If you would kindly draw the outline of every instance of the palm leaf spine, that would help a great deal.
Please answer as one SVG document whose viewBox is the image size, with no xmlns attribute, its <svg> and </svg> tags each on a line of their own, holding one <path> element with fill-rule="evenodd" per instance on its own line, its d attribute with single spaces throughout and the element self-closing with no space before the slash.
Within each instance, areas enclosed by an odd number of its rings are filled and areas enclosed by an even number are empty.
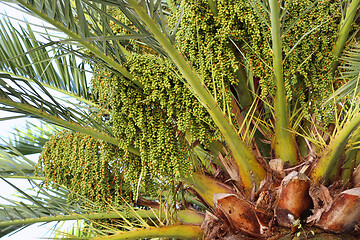
<svg viewBox="0 0 360 240">
<path fill-rule="evenodd" d="M 126 212 L 117 212 L 99 213 L 81 214 L 59 215 L 55 216 L 51 216 L 32 218 L 23 219 L 8 221 L 0 222 L 0 227 L 4 227 L 16 225 L 25 225 L 43 222 L 43 223 L 48 222 L 60 221 L 77 220 L 83 220 L 81 219 L 87 220 L 110 219 L 117 219 L 125 217 L 130 218 L 153 218 L 151 219 L 164 218 L 166 213 L 156 210 L 138 210 L 140 211 Z"/>
<path fill-rule="evenodd" d="M 26 179 L 31 178 L 33 180 L 45 181 L 46 179 L 45 177 L 41 177 L 33 176 L 35 174 L 35 170 L 33 171 L 21 171 L 24 173 L 23 175 L 22 173 L 21 175 L 15 172 L 11 172 L 7 173 L 0 172 L 0 176 L 7 179 L 21 179 L 28 180 Z M 24 174 L 28 174 L 30 175 L 25 175 Z M 8 174 L 10 175 L 5 175 Z M 16 175 L 17 174 L 19 175 Z"/>
<path fill-rule="evenodd" d="M 289 117 L 285 93 L 285 85 L 283 77 L 282 41 L 281 37 L 280 18 L 279 7 L 278 0 L 271 0 L 270 5 L 271 15 L 270 13 L 271 23 L 272 44 L 273 56 L 273 68 L 276 88 L 274 104 L 275 112 L 275 130 L 274 143 L 275 157 L 281 159 L 285 162 L 285 161 L 289 161 L 292 165 L 297 162 L 297 153 L 295 144 L 295 140 L 293 134 L 289 130 Z"/>
<path fill-rule="evenodd" d="M 134 9 L 156 39 L 168 54 L 190 86 L 191 90 L 194 94 L 207 110 L 222 134 L 229 148 L 230 149 L 239 169 L 242 183 L 245 190 L 249 191 L 253 186 L 254 181 L 258 186 L 260 182 L 265 176 L 266 172 L 264 168 L 253 155 L 251 151 L 241 139 L 229 121 L 227 116 L 220 108 L 209 91 L 208 90 L 197 73 L 193 71 L 191 67 L 177 49 L 173 46 L 169 40 L 161 31 L 140 5 L 134 0 L 129 0 L 128 2 Z"/>
</svg>

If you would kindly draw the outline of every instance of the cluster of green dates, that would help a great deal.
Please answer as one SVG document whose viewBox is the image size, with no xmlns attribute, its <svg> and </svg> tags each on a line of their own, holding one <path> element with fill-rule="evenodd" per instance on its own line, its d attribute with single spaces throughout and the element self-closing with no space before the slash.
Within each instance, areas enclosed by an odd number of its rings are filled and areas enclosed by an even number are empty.
<svg viewBox="0 0 360 240">
<path fill-rule="evenodd" d="M 45 176 L 49 184 L 61 185 L 67 187 L 70 191 L 70 199 L 77 200 L 81 199 L 85 204 L 84 197 L 93 202 L 85 205 L 90 206 L 94 203 L 98 206 L 104 208 L 108 208 L 110 203 L 113 206 L 120 205 L 126 199 L 131 199 L 131 195 L 129 183 L 124 178 L 124 173 L 120 164 L 117 160 L 117 155 L 120 153 L 118 148 L 101 140 L 99 140 L 87 135 L 66 130 L 53 136 L 46 144 L 43 150 L 37 167 Z"/>
<path fill-rule="evenodd" d="M 94 67 L 96 74 L 92 80 L 92 90 L 96 103 L 104 109 L 98 119 L 111 129 L 114 135 L 120 142 L 119 146 L 113 146 L 85 135 L 66 131 L 54 136 L 45 147 L 40 162 L 44 175 L 48 178 L 96 201 L 119 202 L 122 196 L 133 197 L 139 188 L 145 187 L 149 193 L 156 190 L 161 182 L 169 182 L 193 171 L 193 165 L 188 155 L 191 144 L 197 141 L 205 147 L 214 139 L 219 139 L 219 133 L 206 110 L 189 89 L 184 79 L 171 61 L 135 41 L 131 41 L 125 46 L 131 53 L 124 65 L 137 82 L 141 83 L 141 88 L 135 86 L 132 81 L 100 67 Z M 250 86 L 259 85 L 253 92 L 263 98 L 272 98 L 274 94 L 271 41 L 271 31 L 268 13 L 253 1 L 217 0 L 217 16 L 212 13 L 206 0 L 189 0 L 183 5 L 179 4 L 178 12 L 168 17 L 169 24 L 175 26 L 181 11 L 184 6 L 181 24 L 177 30 L 175 44 L 197 72 L 208 89 L 225 113 L 231 113 L 232 88 L 239 83 L 238 71 L 242 67 L 250 77 L 244 81 Z M 284 77 L 286 84 L 286 97 L 291 106 L 313 106 L 307 111 L 320 115 L 330 110 L 320 106 L 318 100 L 329 94 L 332 84 L 329 68 L 333 59 L 331 52 L 341 15 L 338 1 L 318 0 L 316 4 L 309 0 L 282 1 L 282 9 L 288 9 L 282 13 L 282 31 L 284 67 Z M 117 9 L 108 10 L 121 21 L 125 21 L 125 17 Z M 138 156 L 126 150 L 129 145 L 140 150 Z M 121 34 L 126 31 L 112 23 L 113 31 Z"/>
</svg>

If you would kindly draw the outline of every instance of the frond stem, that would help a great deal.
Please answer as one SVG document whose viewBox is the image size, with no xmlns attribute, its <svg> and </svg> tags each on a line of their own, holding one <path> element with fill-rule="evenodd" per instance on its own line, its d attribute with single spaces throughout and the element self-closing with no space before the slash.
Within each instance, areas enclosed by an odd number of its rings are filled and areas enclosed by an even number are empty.
<svg viewBox="0 0 360 240">
<path fill-rule="evenodd" d="M 273 68 L 276 88 L 274 104 L 275 112 L 275 136 L 274 143 L 275 157 L 281 159 L 285 162 L 285 161 L 289 161 L 292 165 L 297 162 L 297 153 L 295 144 L 295 140 L 293 134 L 289 130 L 289 115 L 287 109 L 287 105 L 285 93 L 285 85 L 283 77 L 282 44 L 280 24 L 280 20 L 279 5 L 278 0 L 270 0 L 271 20 L 272 47 L 273 53 Z"/>
</svg>

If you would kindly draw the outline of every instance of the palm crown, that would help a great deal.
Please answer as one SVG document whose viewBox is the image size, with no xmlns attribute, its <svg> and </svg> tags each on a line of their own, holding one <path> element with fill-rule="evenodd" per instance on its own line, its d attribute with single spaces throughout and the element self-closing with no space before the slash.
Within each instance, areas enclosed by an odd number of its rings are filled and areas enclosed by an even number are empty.
<svg viewBox="0 0 360 240">
<path fill-rule="evenodd" d="M 45 179 L 47 187 L 37 185 L 44 198 L 22 194 L 34 204 L 13 204 L 3 206 L 3 220 L 0 224 L 6 231 L 34 222 L 86 219 L 93 231 L 83 231 L 96 239 L 99 232 L 105 234 L 110 227 L 116 234 L 104 238 L 113 239 L 134 239 L 150 237 L 163 237 L 185 239 L 205 238 L 210 239 L 287 238 L 296 231 L 295 237 L 307 232 L 331 239 L 332 234 L 322 234 L 324 230 L 334 234 L 347 233 L 349 238 L 357 235 L 356 225 L 360 219 L 358 177 L 358 126 L 360 122 L 357 103 L 359 67 L 356 22 L 359 1 L 240 1 L 104 1 L 19 1 L 14 1 L 28 11 L 51 24 L 67 37 L 56 36 L 43 32 L 46 43 L 38 41 L 31 27 L 16 29 L 6 20 L 2 21 L 0 52 L 1 56 L 0 102 L 5 110 L 39 118 L 61 127 L 52 129 L 53 135 L 39 128 L 39 138 L 19 138 L 17 145 L 2 147 L 10 165 L 1 173 L 4 178 L 14 176 Z M 18 158 L 27 154 L 42 151 L 37 167 Z M 80 103 L 64 102 L 52 96 L 49 89 L 58 91 L 71 97 Z M 92 80 L 87 82 L 86 65 L 91 67 Z M 57 192 L 59 196 L 50 195 L 49 191 Z"/>
</svg>

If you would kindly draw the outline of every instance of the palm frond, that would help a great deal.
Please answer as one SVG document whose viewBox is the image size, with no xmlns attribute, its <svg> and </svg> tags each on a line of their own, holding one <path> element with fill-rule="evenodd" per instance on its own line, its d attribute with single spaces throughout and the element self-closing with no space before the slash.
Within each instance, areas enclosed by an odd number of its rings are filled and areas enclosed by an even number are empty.
<svg viewBox="0 0 360 240">
<path fill-rule="evenodd" d="M 0 162 L 1 166 L 0 177 L 0 181 L 12 187 L 19 195 L 15 198 L 9 198 L 1 197 L 4 203 L 0 204 L 0 221 L 12 221 L 18 219 L 33 217 L 37 218 L 52 215 L 52 214 L 64 212 L 64 207 L 67 202 L 67 194 L 66 190 L 60 188 L 55 191 L 46 191 L 43 185 L 33 180 L 38 178 L 34 177 L 35 163 L 27 158 L 15 149 L 12 149 L 12 152 L 16 152 L 16 155 L 0 150 L 1 155 Z M 7 178 L 19 177 L 23 179 L 22 181 L 28 181 L 32 187 L 33 194 L 19 188 Z M 8 226 L 0 226 L 0 237 L 8 233 L 24 227 L 25 225 L 14 226 L 14 225 Z"/>
<path fill-rule="evenodd" d="M 4 142 L 3 144 L 0 144 L 0 148 L 16 156 L 19 156 L 19 153 L 23 155 L 29 155 L 39 153 L 42 151 L 42 148 L 52 135 L 62 130 L 59 127 L 41 122 L 39 126 L 27 121 L 25 127 L 21 128 L 16 127 L 9 137 L 9 140 Z M 16 151 L 12 151 L 12 149 L 16 149 Z"/>
<path fill-rule="evenodd" d="M 2 150 L 0 150 L 0 176 L 2 177 L 19 178 L 25 178 L 29 175 L 33 176 L 35 172 L 35 163 L 30 160 L 26 158 L 21 158 L 10 154 Z"/>
<path fill-rule="evenodd" d="M 3 224 L 8 222 L 18 221 L 22 219 L 36 219 L 59 215 L 71 212 L 82 213 L 79 206 L 75 203 L 68 203 L 67 192 L 66 190 L 60 187 L 55 191 L 50 191 L 46 189 L 44 185 L 36 183 L 34 180 L 28 179 L 34 187 L 26 191 L 22 190 L 12 183 L 4 178 L 2 176 L 0 180 L 8 184 L 18 191 L 17 199 L 2 198 L 9 203 L 4 204 L 0 204 L 0 220 L 2 225 L 0 227 L 0 235 L 33 224 L 30 222 L 25 222 L 21 224 Z"/>
<path fill-rule="evenodd" d="M 107 13 L 108 9 L 113 3 L 110 1 L 102 1 L 98 3 L 94 3 L 89 1 L 82 1 L 76 0 L 72 2 L 66 1 L 57 1 L 53 4 L 42 1 L 26 1 L 20 0 L 16 2 L 29 10 L 67 35 L 72 40 L 91 52 L 94 59 L 99 64 L 103 63 L 111 68 L 111 70 L 123 76 L 131 82 L 136 87 L 140 88 L 143 86 L 140 83 L 133 79 L 133 77 L 122 64 L 126 61 L 125 50 L 126 41 L 112 40 L 114 41 L 97 41 L 102 37 L 116 37 L 117 33 L 111 27 L 111 23 L 115 23 L 125 31 L 129 39 L 135 39 L 141 36 L 138 41 L 143 43 L 161 55 L 166 55 L 162 48 L 135 16 L 129 9 L 125 8 L 121 9 L 123 11 L 124 17 L 130 20 L 131 25 L 128 26 L 111 16 Z M 82 41 L 87 38 L 90 41 Z M 156 10 L 161 9 L 157 6 Z M 138 31 L 133 30 L 135 27 Z"/>
<path fill-rule="evenodd" d="M 80 201 L 69 200 L 69 191 L 58 185 L 54 188 L 48 186 L 41 182 L 33 180 L 38 178 L 28 174 L 28 171 L 34 171 L 35 163 L 25 157 L 25 156 L 18 152 L 18 157 L 4 151 L 1 151 L 0 166 L 2 171 L 0 171 L 0 181 L 7 184 L 13 188 L 18 193 L 13 197 L 0 197 L 5 203 L 0 203 L 0 237 L 10 232 L 35 223 L 45 223 L 72 220 L 119 219 L 124 219 L 128 217 L 136 219 L 141 218 L 165 218 L 164 212 L 137 209 L 130 207 L 124 200 L 124 206 L 120 206 L 111 212 L 101 212 L 99 207 L 90 201 L 80 196 L 79 197 Z M 31 188 L 26 190 L 22 189 L 7 178 L 13 177 L 17 174 L 22 176 L 20 177 L 31 184 Z M 8 163 L 7 169 L 4 169 L 4 163 Z M 81 205 L 81 202 L 87 204 L 86 208 Z"/>
<path fill-rule="evenodd" d="M 146 210 L 130 206 L 125 200 L 123 206 L 119 206 L 111 211 L 103 211 L 95 204 L 80 196 L 80 201 L 69 201 L 68 195 L 69 191 L 59 186 L 52 188 L 36 181 L 33 181 L 31 177 L 27 178 L 30 183 L 33 187 L 26 190 L 21 189 L 7 179 L 0 177 L 0 181 L 3 181 L 13 187 L 17 192 L 16 199 L 0 197 L 8 203 L 0 205 L 0 237 L 17 229 L 37 223 L 44 223 L 69 221 L 78 220 L 84 220 L 89 224 L 97 225 L 98 227 L 92 229 L 91 233 L 97 235 L 101 235 L 118 232 L 118 228 L 111 227 L 110 225 L 95 222 L 95 220 L 111 219 L 116 222 L 117 226 L 129 230 L 141 227 L 149 227 L 146 220 L 154 221 L 167 219 L 166 212 L 158 210 Z M 179 211 L 179 218 L 187 221 L 194 222 L 194 217 L 200 218 L 196 214 L 189 210 Z M 88 207 L 85 207 L 80 203 L 85 201 Z M 100 230 L 99 225 L 106 230 Z M 190 213 L 192 219 L 188 219 Z"/>
<path fill-rule="evenodd" d="M 0 70 L 4 73 L 9 73 L 26 78 L 27 80 L 40 81 L 48 87 L 58 90 L 65 94 L 67 94 L 89 104 L 90 94 L 90 84 L 88 79 L 90 74 L 86 74 L 85 64 L 72 54 L 67 53 L 74 49 L 70 47 L 65 51 L 60 45 L 56 45 L 58 41 L 52 41 L 49 33 L 45 32 L 42 35 L 50 41 L 45 44 L 38 40 L 40 36 L 34 32 L 29 23 L 27 23 L 26 28 L 19 26 L 19 30 L 12 25 L 9 19 L 2 18 L 0 22 L 0 55 L 2 59 L 0 62 Z"/>
<path fill-rule="evenodd" d="M 335 98 L 335 99 L 339 100 L 351 94 L 358 95 L 360 89 L 359 85 L 360 69 L 360 44 L 354 44 L 350 50 L 346 51 L 341 59 L 343 62 L 342 66 L 338 67 L 342 70 L 342 76 L 338 79 L 341 81 L 348 81 L 344 84 L 332 94 L 326 102 Z"/>
<path fill-rule="evenodd" d="M 22 148 L 17 147 L 13 145 L 11 140 L 7 141 L 3 140 L 4 143 L 1 145 L 0 154 L 0 177 L 7 178 L 32 179 L 31 180 L 35 179 L 40 180 L 44 178 L 40 175 L 36 176 L 36 159 L 34 162 L 33 158 L 38 156 L 36 155 L 28 156 L 30 157 L 25 156 L 23 152 L 21 152 Z M 37 144 L 35 140 L 29 141 L 29 145 L 36 149 L 36 144 Z M 27 153 L 30 151 L 24 151 Z M 41 142 L 41 140 L 37 141 Z"/>
<path fill-rule="evenodd" d="M 0 103 L 6 106 L 0 107 L 1 110 L 3 110 L 27 115 L 32 117 L 39 118 L 49 122 L 69 129 L 87 134 L 94 137 L 119 146 L 119 140 L 113 137 L 112 137 L 110 129 L 105 127 L 102 123 L 98 123 L 90 113 L 80 109 L 66 107 L 54 98 L 52 94 L 37 81 L 36 84 L 32 84 L 22 78 L 17 78 L 7 74 L 0 74 Z M 128 150 L 138 155 L 138 150 L 130 146 L 129 145 Z"/>
<path fill-rule="evenodd" d="M 346 12 L 343 12 L 341 25 L 339 26 L 339 30 L 337 39 L 335 45 L 333 49 L 333 55 L 337 58 L 341 57 L 342 54 L 346 43 L 349 39 L 348 39 L 352 24 L 353 24 L 359 15 L 357 13 L 358 8 L 360 5 L 360 1 L 358 0 L 352 0 L 350 4 L 349 1 L 346 1 Z M 335 59 L 332 63 L 332 73 L 334 74 L 335 71 L 338 64 L 338 59 Z"/>
</svg>

